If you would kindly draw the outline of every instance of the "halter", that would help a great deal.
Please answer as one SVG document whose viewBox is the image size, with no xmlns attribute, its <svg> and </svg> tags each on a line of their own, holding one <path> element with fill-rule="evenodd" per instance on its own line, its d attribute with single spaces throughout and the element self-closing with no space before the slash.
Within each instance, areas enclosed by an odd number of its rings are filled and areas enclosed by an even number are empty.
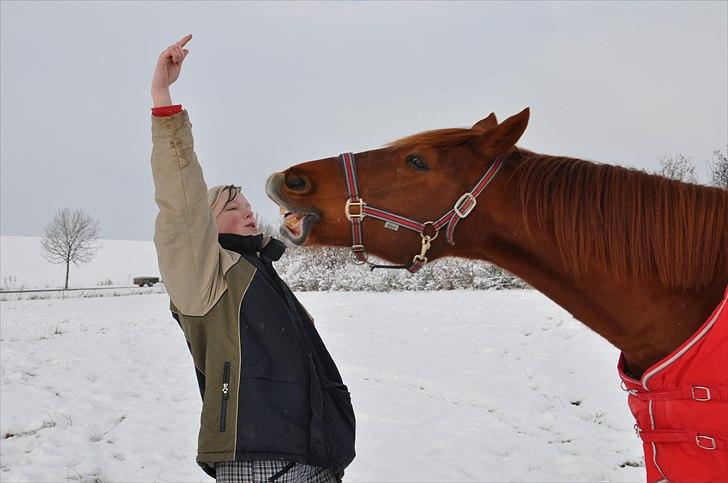
<svg viewBox="0 0 728 483">
<path fill-rule="evenodd" d="M 454 230 L 458 222 L 469 215 L 476 205 L 478 196 L 482 193 L 502 167 L 504 156 L 497 157 L 476 184 L 471 191 L 464 193 L 455 203 L 452 209 L 447 212 L 435 221 L 427 221 L 423 223 L 368 205 L 361 197 L 359 193 L 355 157 L 353 153 L 343 153 L 339 157 L 346 180 L 347 189 L 349 197 L 345 204 L 345 213 L 352 226 L 352 250 L 357 264 L 369 263 L 371 269 L 378 268 L 387 268 L 406 269 L 414 274 L 428 262 L 426 255 L 431 246 L 431 242 L 436 239 L 441 229 L 446 226 L 446 239 L 450 245 L 454 245 Z M 419 233 L 421 237 L 421 251 L 413 257 L 412 262 L 408 265 L 381 265 L 368 262 L 368 255 L 364 246 L 362 224 L 363 219 L 368 216 L 383 221 L 388 229 L 397 230 L 400 226 Z M 359 211 L 352 213 L 352 208 Z"/>
</svg>

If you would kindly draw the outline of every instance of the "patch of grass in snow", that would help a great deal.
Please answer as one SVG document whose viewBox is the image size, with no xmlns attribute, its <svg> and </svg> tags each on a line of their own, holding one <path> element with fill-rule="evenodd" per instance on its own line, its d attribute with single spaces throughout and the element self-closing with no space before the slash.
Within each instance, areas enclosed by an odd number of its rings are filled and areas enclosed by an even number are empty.
<svg viewBox="0 0 728 483">
<path fill-rule="evenodd" d="M 638 461 L 628 460 L 618 466 L 622 467 L 620 468 L 631 467 L 636 467 L 634 468 L 640 467 L 644 467 L 644 463 L 642 460 Z"/>
<path fill-rule="evenodd" d="M 13 432 L 8 432 L 3 434 L 2 438 L 7 439 L 20 436 L 33 435 L 44 429 L 56 427 L 56 423 L 51 420 L 47 421 L 43 421 L 39 427 L 27 431 Z"/>
<path fill-rule="evenodd" d="M 103 433 L 97 432 L 92 433 L 89 439 L 90 443 L 95 443 L 101 441 L 107 433 L 108 433 L 126 419 L 126 415 L 122 415 L 122 416 L 118 418 L 114 424 Z"/>
<path fill-rule="evenodd" d="M 7 290 L 25 290 L 25 284 L 18 286 L 18 280 L 17 276 L 11 275 L 3 278 L 0 284 L 0 290 L 6 291 Z"/>
<path fill-rule="evenodd" d="M 71 466 L 67 466 L 67 475 L 66 480 L 73 481 L 80 481 L 84 483 L 103 483 L 107 481 L 103 473 L 99 468 L 94 471 L 86 473 L 80 473 Z"/>
<path fill-rule="evenodd" d="M 558 439 L 560 440 L 551 441 L 547 441 L 548 444 L 567 444 L 572 442 L 572 439 Z"/>
</svg>

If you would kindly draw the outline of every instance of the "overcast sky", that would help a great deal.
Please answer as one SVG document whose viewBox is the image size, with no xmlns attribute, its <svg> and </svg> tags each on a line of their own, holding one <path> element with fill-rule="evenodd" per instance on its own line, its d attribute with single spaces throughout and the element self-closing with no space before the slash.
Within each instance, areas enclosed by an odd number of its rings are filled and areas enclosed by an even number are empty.
<svg viewBox="0 0 728 483">
<path fill-rule="evenodd" d="M 705 164 L 713 151 L 728 145 L 728 2 L 500 3 L 277 3 L 2 2 L 0 33 L 0 232 L 4 235 L 40 235 L 50 216 L 60 207 L 84 208 L 101 222 L 103 238 L 151 240 L 156 209 L 150 165 L 150 78 L 159 52 L 186 33 L 194 33 L 181 77 L 172 89 L 173 100 L 190 110 L 198 153 L 208 184 L 241 183 L 254 206 L 267 218 L 275 218 L 278 210 L 263 192 L 267 175 L 302 161 L 378 147 L 394 139 L 426 129 L 469 126 L 494 110 L 500 120 L 530 105 L 532 120 L 519 145 L 538 151 L 655 170 L 658 156 L 679 151 L 694 157 L 700 178 L 707 179 Z"/>
</svg>

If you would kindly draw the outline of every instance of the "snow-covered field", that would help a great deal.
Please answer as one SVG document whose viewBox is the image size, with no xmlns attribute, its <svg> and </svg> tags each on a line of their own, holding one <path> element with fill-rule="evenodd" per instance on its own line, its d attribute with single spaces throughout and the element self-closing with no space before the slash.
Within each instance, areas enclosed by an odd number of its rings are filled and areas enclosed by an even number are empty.
<svg viewBox="0 0 728 483">
<path fill-rule="evenodd" d="M 363 292 L 308 292 L 298 294 L 313 316 L 351 391 L 357 418 L 357 457 L 347 472 L 347 481 L 643 481 L 642 452 L 615 369 L 618 352 L 539 293 L 531 290 L 497 291 Z M 141 294 L 88 299 L 84 292 L 71 292 L 68 298 L 0 301 L 0 481 L 211 481 L 194 463 L 200 403 L 193 367 L 182 333 L 169 314 L 166 294 L 153 293 Z M 134 275 L 157 275 L 153 243 L 105 240 L 94 262 L 71 270 L 71 286 L 93 286 L 110 279 L 114 285 L 127 285 Z M 28 289 L 62 285 L 63 269 L 40 258 L 39 237 L 0 237 L 0 276 Z"/>
<path fill-rule="evenodd" d="M 615 370 L 617 351 L 539 293 L 526 290 L 469 292 L 305 293 L 299 295 L 312 314 L 351 391 L 358 422 L 357 457 L 347 472 L 347 481 L 643 481 L 640 445 Z M 168 314 L 165 294 L 120 297 L 9 301 L 0 303 L 1 337 L 0 481 L 210 481 L 194 462 L 200 403 L 192 364 L 180 329 Z"/>
</svg>

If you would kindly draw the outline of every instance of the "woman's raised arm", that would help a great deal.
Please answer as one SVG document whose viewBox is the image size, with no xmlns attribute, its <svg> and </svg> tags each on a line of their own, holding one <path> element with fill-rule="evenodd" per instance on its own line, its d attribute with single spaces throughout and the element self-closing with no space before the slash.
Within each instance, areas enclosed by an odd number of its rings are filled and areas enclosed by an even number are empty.
<svg viewBox="0 0 728 483">
<path fill-rule="evenodd" d="M 186 315 L 202 316 L 215 304 L 226 288 L 224 273 L 239 259 L 239 255 L 224 250 L 219 246 L 217 228 L 207 197 L 207 189 L 202 170 L 195 153 L 192 132 L 187 110 L 168 116 L 152 116 L 152 135 L 153 145 L 151 159 L 155 188 L 155 198 L 159 211 L 156 221 L 154 239 L 160 271 L 168 294 L 179 312 Z M 171 102 L 169 87 L 179 76 L 182 63 L 189 53 L 183 47 L 192 37 L 188 35 L 162 52 L 159 57 L 152 82 L 152 94 L 155 107 L 170 106 Z"/>
</svg>

